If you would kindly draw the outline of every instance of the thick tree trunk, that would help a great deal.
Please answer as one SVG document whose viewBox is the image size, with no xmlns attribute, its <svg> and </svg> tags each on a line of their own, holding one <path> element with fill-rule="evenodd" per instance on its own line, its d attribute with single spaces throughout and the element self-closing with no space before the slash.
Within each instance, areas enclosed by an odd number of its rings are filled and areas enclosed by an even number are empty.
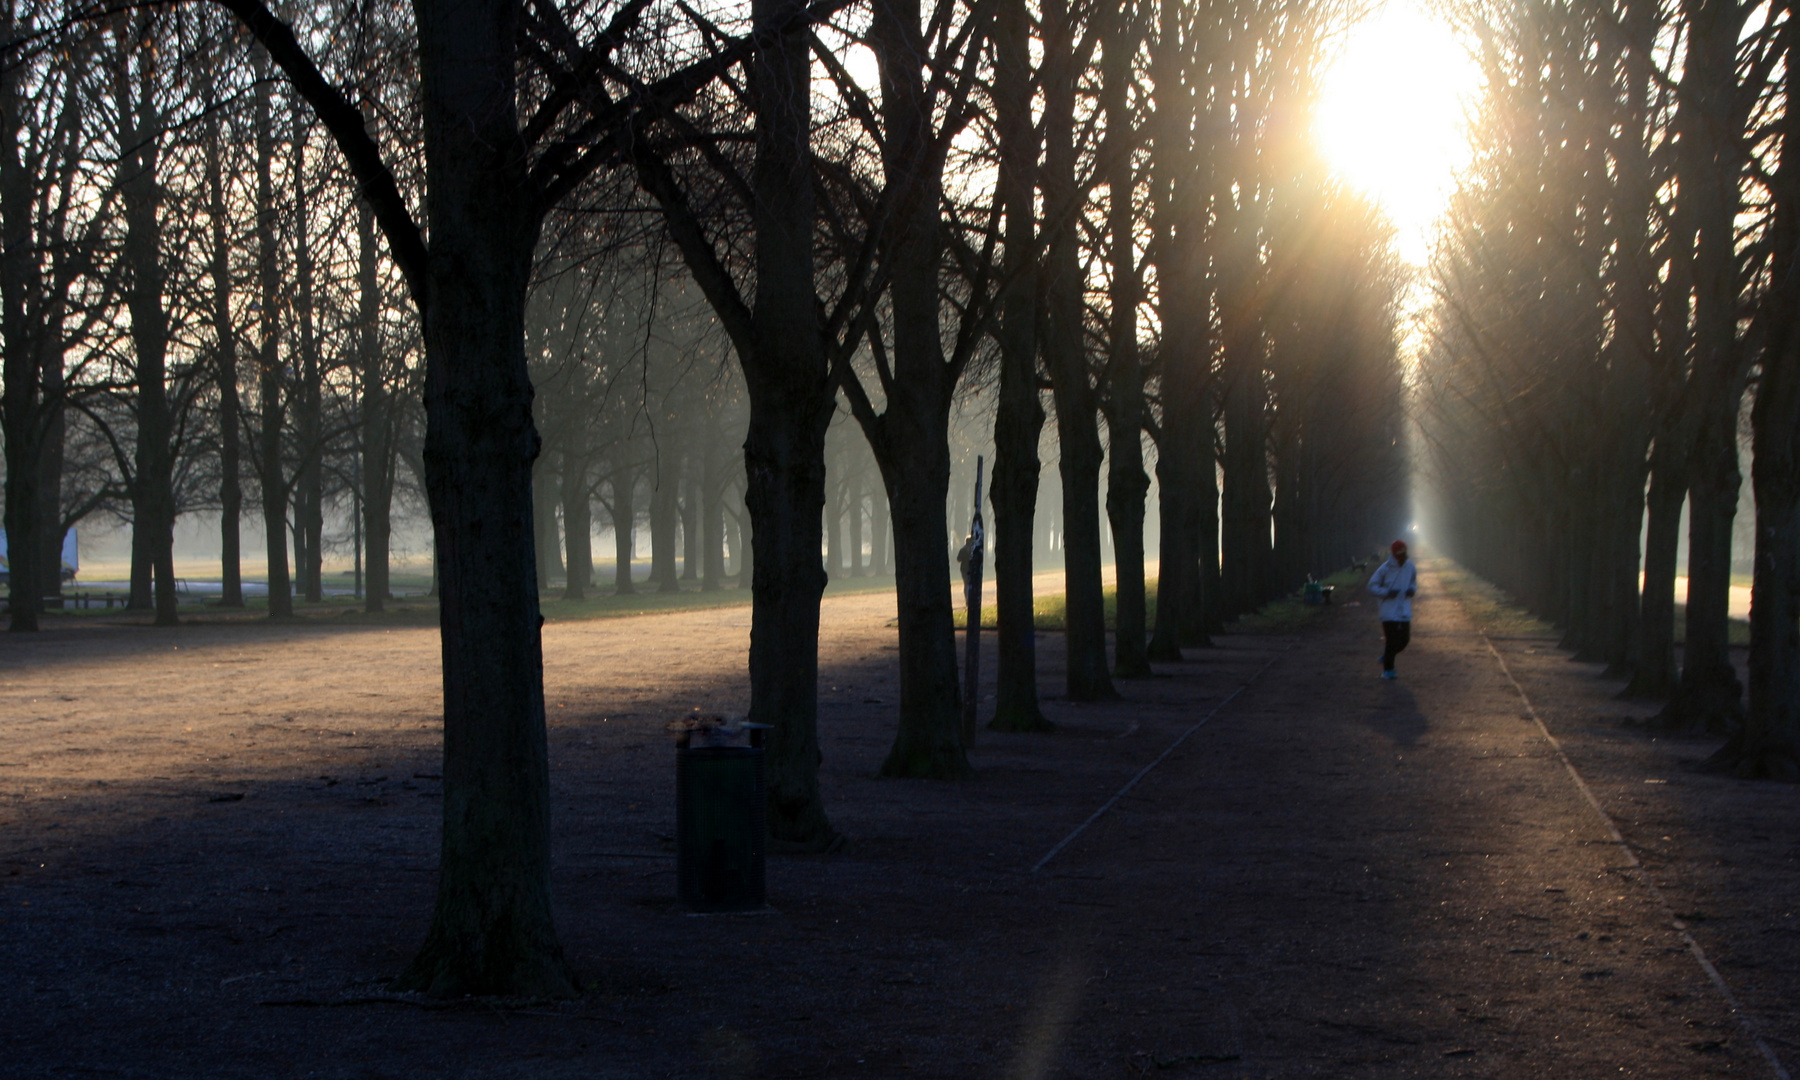
<svg viewBox="0 0 1800 1080">
<path fill-rule="evenodd" d="M 443 833 L 437 903 L 425 944 L 397 985 L 442 996 L 473 994 L 568 996 L 577 989 L 554 927 L 550 881 L 550 812 L 539 609 L 534 570 L 532 464 L 541 447 L 532 416 L 532 388 L 524 350 L 524 317 L 537 222 L 525 190 L 527 157 L 519 136 L 513 55 L 519 8 L 506 0 L 470 0 L 454 8 L 418 7 L 431 248 L 424 277 L 423 325 L 426 354 L 426 473 L 440 567 L 445 726 Z"/>
<path fill-rule="evenodd" d="M 1750 622 L 1749 701 L 1743 728 L 1713 759 L 1714 766 L 1731 768 L 1738 776 L 1800 780 L 1800 313 L 1796 309 L 1800 286 L 1791 273 L 1777 274 L 1759 317 L 1768 330 L 1752 415 L 1756 550 Z M 1800 248 L 1800 119 L 1790 109 L 1781 119 L 1781 153 L 1771 186 L 1775 207 L 1769 241 L 1774 265 L 1792 264 Z M 1793 69 L 1800 51 L 1790 44 L 1784 57 L 1784 96 L 1791 100 L 1800 85 L 1800 74 Z"/>
<path fill-rule="evenodd" d="M 1737 47 L 1748 9 L 1735 5 L 1687 3 L 1688 45 L 1679 87 L 1677 169 L 1684 213 L 1692 212 L 1692 355 L 1685 401 L 1694 419 L 1688 464 L 1689 518 L 1689 585 L 1681 681 L 1662 721 L 1675 726 L 1724 732 L 1742 719 L 1741 689 L 1727 647 L 1731 528 L 1741 479 L 1737 463 L 1736 430 L 1748 359 L 1739 334 L 1742 265 L 1737 249 L 1738 217 L 1744 206 L 1739 180 L 1747 158 L 1742 141 L 1749 100 L 1737 88 Z"/>
<path fill-rule="evenodd" d="M 1240 350 L 1228 360 L 1233 367 L 1225 405 L 1226 455 L 1224 465 L 1224 526 L 1222 535 L 1224 618 L 1232 621 L 1259 608 L 1266 598 L 1265 589 L 1270 540 L 1270 500 L 1261 374 L 1246 333 L 1239 337 Z"/>
<path fill-rule="evenodd" d="M 1671 710 L 1665 712 L 1664 722 L 1721 734 L 1734 730 L 1743 717 L 1742 689 L 1729 655 L 1729 601 L 1732 523 L 1737 509 L 1739 483 L 1735 422 L 1725 427 L 1722 417 L 1717 417 L 1697 439 L 1691 462 L 1689 493 L 1689 568 L 1681 680 Z"/>
<path fill-rule="evenodd" d="M 647 155 L 637 158 L 639 181 L 658 202 L 690 268 L 731 334 L 745 377 L 751 415 L 745 443 L 746 507 L 752 550 L 745 550 L 739 581 L 750 578 L 754 592 L 750 651 L 751 719 L 772 725 L 767 760 L 768 825 L 774 841 L 821 850 L 839 841 L 824 813 L 818 782 L 817 698 L 819 602 L 826 582 L 820 553 L 825 474 L 823 448 L 836 397 L 814 276 L 815 213 L 811 153 L 810 33 L 798 25 L 803 0 L 752 0 L 753 30 L 769 36 L 750 64 L 750 96 L 755 115 L 755 156 L 751 174 L 751 222 L 755 238 L 755 300 L 747 304 L 664 163 Z"/>
<path fill-rule="evenodd" d="M 1211 487 L 1212 408 L 1208 387 L 1211 366 L 1206 265 L 1205 191 L 1194 129 L 1196 102 L 1192 96 L 1163 94 L 1156 97 L 1151 160 L 1152 256 L 1157 265 L 1161 338 L 1158 358 L 1162 411 L 1156 470 L 1160 513 L 1159 566 L 1155 628 L 1146 652 L 1150 660 L 1179 661 L 1183 646 L 1209 646 L 1201 567 L 1201 498 Z M 1182 45 L 1186 12 L 1180 5 L 1166 5 L 1159 11 L 1160 32 L 1152 54 L 1152 71 L 1158 86 L 1178 86 L 1190 57 Z"/>
<path fill-rule="evenodd" d="M 896 595 L 899 614 L 900 714 L 895 742 L 881 770 L 883 776 L 952 779 L 971 774 L 962 740 L 949 552 L 944 547 L 949 528 L 944 505 L 950 471 L 946 428 L 921 438 L 909 453 L 884 455 L 883 471 L 889 497 L 894 531 Z M 894 417 L 893 398 L 886 418 Z"/>
<path fill-rule="evenodd" d="M 36 180 L 21 157 L 22 143 L 21 81 L 26 77 L 26 65 L 11 62 L 0 68 L 0 245 L 0 333 L 3 337 L 3 387 L 0 391 L 0 421 L 4 426 L 6 478 L 4 515 L 9 565 L 9 629 L 14 632 L 38 631 L 43 569 L 51 560 L 42 549 L 43 530 L 40 515 L 40 358 L 43 354 L 42 328 L 32 325 L 28 297 L 35 302 L 42 294 L 41 267 L 33 250 L 33 188 Z M 12 41 L 23 28 L 15 24 L 13 3 L 0 5 L 0 36 Z"/>
<path fill-rule="evenodd" d="M 1644 549 L 1644 575 L 1638 617 L 1636 664 L 1632 678 L 1622 697 L 1667 700 L 1673 695 L 1677 680 L 1673 634 L 1675 581 L 1677 576 L 1681 509 L 1686 497 L 1682 451 L 1677 449 L 1673 436 L 1666 431 L 1658 435 L 1652 447 Z"/>
<path fill-rule="evenodd" d="M 744 453 L 749 484 L 745 498 L 753 528 L 754 560 L 751 647 L 751 720 L 775 725 L 767 759 L 770 835 L 782 842 L 812 848 L 828 847 L 837 838 L 824 814 L 818 783 L 817 699 L 819 602 L 827 580 L 820 556 L 820 526 L 824 500 L 824 435 L 832 411 L 822 364 L 813 368 L 813 380 L 799 377 L 820 358 L 797 350 L 768 374 L 789 374 L 787 386 L 752 376 L 751 415 Z M 772 319 L 779 304 L 758 305 L 759 338 L 773 359 L 788 343 L 803 348 L 818 330 L 810 305 L 786 311 L 799 340 L 787 339 Z"/>
<path fill-rule="evenodd" d="M 141 552 L 154 579 L 155 625 L 168 627 L 177 623 L 172 553 L 174 515 L 173 474 L 173 418 L 166 385 L 170 333 L 163 292 L 167 276 L 162 263 L 161 215 L 163 195 L 158 176 L 161 154 L 160 133 L 143 119 L 154 111 L 148 100 L 154 68 L 147 60 L 136 74 L 140 85 L 134 88 L 132 74 L 122 71 L 116 76 L 117 98 L 124 144 L 133 148 L 121 157 L 119 184 L 126 229 L 123 254 L 131 279 L 125 296 L 130 317 L 137 387 L 136 438 L 132 491 L 134 551 Z M 140 580 L 134 565 L 133 606 L 141 601 Z"/>
<path fill-rule="evenodd" d="M 1088 369 L 1084 325 L 1084 281 L 1079 262 L 1074 104 L 1077 75 L 1075 20 L 1065 0 L 1049 0 L 1045 7 L 1044 120 L 1046 148 L 1042 187 L 1045 206 L 1055 220 L 1046 226 L 1045 284 L 1046 330 L 1043 352 L 1052 383 L 1060 449 L 1061 523 L 1064 551 L 1067 690 L 1075 702 L 1116 698 L 1107 663 L 1098 484 L 1103 455 L 1098 432 L 1098 403 Z"/>
<path fill-rule="evenodd" d="M 900 212 L 882 239 L 882 259 L 889 272 L 893 357 L 885 411 L 878 416 L 865 399 L 852 398 L 853 408 L 880 466 L 893 522 L 899 633 L 900 712 L 895 741 L 881 771 L 884 776 L 953 779 L 971 774 L 961 734 L 962 718 L 948 551 L 949 414 L 959 370 L 944 354 L 940 312 L 939 272 L 943 249 L 940 201 L 944 157 L 933 145 L 933 102 L 921 61 L 928 53 L 918 0 L 893 0 L 872 10 L 869 41 L 880 62 L 884 181 Z"/>
<path fill-rule="evenodd" d="M 1800 779 L 1800 384 L 1800 371 L 1796 371 L 1800 341 L 1779 340 L 1767 356 L 1755 406 L 1752 478 L 1756 509 L 1756 556 L 1750 617 L 1749 702 L 1743 727 L 1712 761 L 1744 777 L 1767 777 L 1790 781 Z M 1796 222 L 1783 219 L 1780 234 L 1791 252 Z M 1795 335 L 1792 315 L 1779 317 L 1788 337 Z"/>
<path fill-rule="evenodd" d="M 1120 678 L 1142 678 L 1151 675 L 1146 649 L 1148 631 L 1145 588 L 1144 520 L 1149 481 L 1143 465 L 1142 442 L 1145 373 L 1137 348 L 1137 307 L 1143 297 L 1142 273 L 1137 261 L 1135 178 L 1132 150 L 1135 119 L 1128 103 L 1133 61 L 1139 42 L 1130 31 L 1134 20 L 1124 4 L 1116 14 L 1105 16 L 1102 101 L 1110 146 L 1106 180 L 1109 186 L 1108 226 L 1111 264 L 1108 375 L 1108 491 L 1105 504 L 1113 541 L 1116 584 L 1115 651 L 1114 672 Z"/>
</svg>

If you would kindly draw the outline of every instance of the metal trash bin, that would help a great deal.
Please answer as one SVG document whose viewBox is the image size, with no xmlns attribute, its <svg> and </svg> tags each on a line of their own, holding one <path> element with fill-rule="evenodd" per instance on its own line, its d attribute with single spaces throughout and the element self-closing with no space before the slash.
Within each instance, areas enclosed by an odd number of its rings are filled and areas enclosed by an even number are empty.
<svg viewBox="0 0 1800 1080">
<path fill-rule="evenodd" d="M 766 803 L 761 725 L 740 725 L 749 737 L 750 745 L 690 745 L 685 737 L 678 743 L 676 769 L 678 899 L 685 908 L 698 912 L 740 912 L 761 910 L 766 904 L 765 860 L 766 842 Z"/>
</svg>

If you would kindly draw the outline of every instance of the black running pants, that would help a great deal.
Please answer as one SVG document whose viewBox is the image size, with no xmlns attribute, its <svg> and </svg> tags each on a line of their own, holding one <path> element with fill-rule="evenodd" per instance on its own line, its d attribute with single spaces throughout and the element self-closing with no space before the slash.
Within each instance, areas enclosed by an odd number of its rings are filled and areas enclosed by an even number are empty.
<svg viewBox="0 0 1800 1080">
<path fill-rule="evenodd" d="M 1396 656 L 1408 646 L 1410 639 L 1410 621 L 1383 621 L 1382 625 L 1385 639 L 1385 649 L 1382 659 L 1383 670 L 1390 671 L 1394 669 Z"/>
</svg>

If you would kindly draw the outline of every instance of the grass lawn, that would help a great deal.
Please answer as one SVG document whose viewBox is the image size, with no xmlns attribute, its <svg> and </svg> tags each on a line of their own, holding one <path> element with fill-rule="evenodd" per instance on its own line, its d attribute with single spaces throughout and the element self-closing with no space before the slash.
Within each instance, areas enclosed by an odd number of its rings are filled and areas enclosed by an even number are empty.
<svg viewBox="0 0 1800 1080">
<path fill-rule="evenodd" d="M 1256 613 L 1246 616 L 1235 625 L 1245 631 L 1259 633 L 1280 633 L 1297 629 L 1322 611 L 1323 607 L 1304 605 L 1297 593 L 1272 602 Z M 1062 594 L 1039 596 L 1034 603 L 1034 625 L 1037 630 L 1060 632 L 1066 630 L 1066 597 Z M 1361 587 L 1366 579 L 1366 572 L 1355 568 L 1348 568 L 1327 577 L 1324 582 L 1346 595 Z M 1146 625 L 1153 627 L 1156 615 L 1158 579 L 1150 578 L 1146 580 Z M 1107 586 L 1104 591 L 1106 625 L 1109 630 L 1116 630 L 1117 587 Z M 988 630 L 997 629 L 997 607 L 989 603 L 982 608 L 982 628 Z M 959 629 L 966 625 L 966 614 L 958 598 L 957 623 Z M 991 580 L 984 591 L 992 596 Z"/>
<path fill-rule="evenodd" d="M 554 585 L 544 593 L 540 606 L 547 621 L 585 620 L 687 610 L 751 605 L 751 593 L 732 584 L 716 592 L 703 592 L 693 583 L 683 582 L 682 591 L 671 594 L 657 593 L 653 584 L 639 581 L 637 593 L 621 596 L 613 594 L 610 582 L 594 587 L 587 599 L 575 601 L 561 599 L 561 585 Z M 437 600 L 424 594 L 432 585 L 429 575 L 394 575 L 390 583 L 397 594 L 380 614 L 365 613 L 361 598 L 331 595 L 318 604 L 295 600 L 295 618 L 344 625 L 434 625 L 438 617 Z M 178 610 L 184 621 L 209 621 L 266 618 L 268 607 L 265 597 L 250 597 L 243 609 L 223 609 L 209 596 L 181 593 Z M 87 593 L 78 586 L 70 589 L 70 606 L 52 613 L 82 619 L 114 617 L 124 614 L 118 595 L 109 609 L 95 592 L 87 607 L 76 606 L 73 597 Z M 825 591 L 827 597 L 892 590 L 893 578 L 846 578 L 832 582 Z M 335 585 L 340 574 L 328 577 Z M 133 612 L 134 619 L 148 614 Z"/>
</svg>

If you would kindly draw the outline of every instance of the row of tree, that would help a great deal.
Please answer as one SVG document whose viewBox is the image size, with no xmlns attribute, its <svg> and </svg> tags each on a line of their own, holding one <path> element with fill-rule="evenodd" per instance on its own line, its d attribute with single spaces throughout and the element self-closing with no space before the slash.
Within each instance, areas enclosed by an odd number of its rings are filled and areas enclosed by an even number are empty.
<svg viewBox="0 0 1800 1080">
<path fill-rule="evenodd" d="M 1567 629 L 1566 645 L 1632 679 L 1628 693 L 1667 701 L 1663 723 L 1733 734 L 1716 762 L 1747 775 L 1800 776 L 1800 539 L 1800 455 L 1800 340 L 1793 321 L 1800 287 L 1800 151 L 1791 104 L 1797 28 L 1792 4 L 1700 0 L 1534 0 L 1462 7 L 1488 86 L 1473 130 L 1477 153 L 1457 195 L 1434 267 L 1434 336 L 1421 365 L 1422 427 L 1439 517 L 1434 529 L 1449 550 Z M 1753 432 L 1756 545 L 1748 709 L 1727 648 L 1733 521 L 1739 502 L 1738 430 L 1747 395 Z M 1675 594 L 1683 504 L 1689 518 L 1685 639 L 1676 665 Z"/>
<path fill-rule="evenodd" d="M 1395 322 L 1404 281 L 1380 214 L 1330 176 L 1308 139 L 1320 71 L 1356 5 L 1289 0 L 1139 0 L 1114 7 L 1057 0 L 758 0 L 738 6 L 541 0 L 268 5 L 254 0 L 93 14 L 50 0 L 8 0 L 7 122 L 41 108 L 129 115 L 84 146 L 75 180 L 37 161 L 6 172 L 5 382 L 9 535 L 40 536 L 49 414 L 103 418 L 103 399 L 160 616 L 174 614 L 169 547 L 179 463 L 217 462 L 222 506 L 238 452 L 257 475 L 275 591 L 288 530 L 311 551 L 312 475 L 335 438 L 355 445 L 366 513 L 383 517 L 414 394 L 424 407 L 416 454 L 432 517 L 441 601 L 446 751 L 441 875 L 432 931 L 401 983 L 436 993 L 564 994 L 574 985 L 552 921 L 539 597 L 560 545 L 567 589 L 584 589 L 590 507 L 606 490 L 619 523 L 648 475 L 653 548 L 673 544 L 684 512 L 705 581 L 739 482 L 752 584 L 750 718 L 769 723 L 769 827 L 777 843 L 819 849 L 836 841 L 818 785 L 817 644 L 828 506 L 865 503 L 827 474 L 835 440 L 843 480 L 878 475 L 899 611 L 900 706 L 886 776 L 966 777 L 948 560 L 952 416 L 976 385 L 993 389 L 1000 668 L 994 727 L 1040 730 L 1031 593 L 1046 395 L 1054 413 L 1071 699 L 1093 701 L 1305 579 L 1385 540 L 1404 517 L 1401 382 Z M 1149 621 L 1144 527 L 1153 460 L 1162 520 L 1155 623 Z M 15 612 L 30 610 L 39 557 L 31 539 L 13 545 Z M 1119 580 L 1110 656 L 1101 573 L 1103 527 L 1109 527 Z M 216 452 L 180 455 L 181 439 L 212 431 Z M 86 121 L 35 123 L 48 147 Z M 107 243 L 72 249 L 59 239 L 84 228 Z M 742 416 L 741 459 L 717 436 Z M 862 450 L 846 452 L 840 409 L 854 419 Z M 724 351 L 737 361 L 734 379 L 703 360 Z M 185 316 L 197 296 L 212 320 Z"/>
</svg>

